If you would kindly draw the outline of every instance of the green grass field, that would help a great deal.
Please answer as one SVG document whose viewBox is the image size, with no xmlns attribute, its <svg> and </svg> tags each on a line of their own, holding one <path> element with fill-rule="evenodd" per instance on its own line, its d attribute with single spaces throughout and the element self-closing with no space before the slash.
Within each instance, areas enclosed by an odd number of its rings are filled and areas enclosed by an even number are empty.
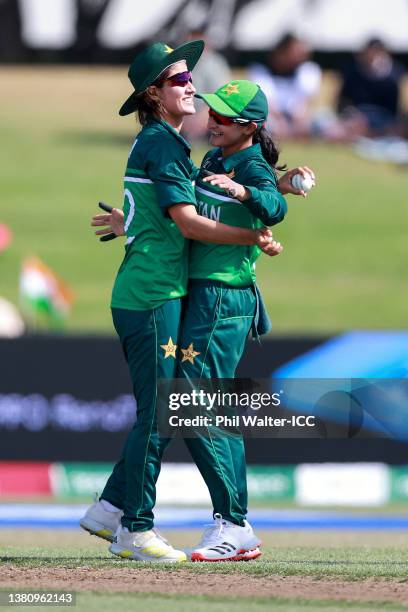
<svg viewBox="0 0 408 612">
<path fill-rule="evenodd" d="M 370 533 L 370 538 L 362 538 L 370 544 L 361 544 L 359 535 L 355 534 L 354 545 L 340 545 L 336 540 L 329 546 L 325 545 L 330 537 L 325 533 L 314 533 L 314 544 L 293 545 L 290 534 L 285 534 L 286 541 L 280 536 L 280 547 L 277 546 L 270 532 L 263 532 L 262 537 L 265 550 L 259 561 L 248 563 L 183 563 L 183 571 L 204 574 L 214 573 L 259 576 L 277 575 L 286 576 L 314 576 L 320 579 L 327 577 L 339 577 L 351 580 L 370 578 L 395 578 L 408 581 L 408 552 L 401 546 L 387 545 L 382 540 L 382 546 L 373 546 L 378 536 Z M 18 567 L 27 568 L 62 567 L 68 569 L 78 568 L 85 565 L 89 568 L 116 568 L 125 567 L 130 564 L 109 555 L 103 543 L 95 546 L 84 539 L 79 547 L 66 542 L 63 547 L 57 545 L 60 539 L 56 533 L 54 546 L 43 546 L 41 531 L 36 534 L 38 545 L 10 545 L 3 547 L 1 555 Z M 198 530 L 187 533 L 170 532 L 166 534 L 176 546 L 192 545 L 199 534 Z M 174 564 L 157 564 L 155 571 L 167 571 L 174 568 Z M 140 562 L 131 562 L 133 568 L 143 568 L 147 564 Z M 400 535 L 402 542 L 404 537 Z"/>
<path fill-rule="evenodd" d="M 0 173 L 2 192 L 0 221 L 8 224 L 14 233 L 13 247 L 0 255 L 1 295 L 17 304 L 19 267 L 23 258 L 30 254 L 38 255 L 71 285 L 76 295 L 76 302 L 66 327 L 73 331 L 112 331 L 108 306 L 113 277 L 122 257 L 123 245 L 118 241 L 101 245 L 94 237 L 88 223 L 99 199 L 120 206 L 122 199 L 122 177 L 127 154 L 135 129 L 134 118 L 120 118 L 116 112 L 129 90 L 125 69 L 3 68 L 1 72 L 2 94 Z M 282 159 L 290 165 L 307 164 L 315 169 L 319 184 L 307 199 L 289 197 L 289 213 L 284 223 L 276 228 L 275 235 L 285 246 L 284 254 L 272 260 L 262 256 L 258 265 L 259 279 L 274 323 L 275 333 L 330 332 L 354 328 L 405 328 L 408 291 L 405 281 L 405 264 L 408 252 L 405 230 L 408 214 L 406 203 L 408 177 L 406 172 L 388 165 L 361 160 L 348 148 L 319 143 L 289 144 L 281 143 Z M 194 151 L 195 162 L 200 162 L 203 151 Z"/>
<path fill-rule="evenodd" d="M 77 610 L 120 609 L 177 611 L 186 608 L 193 610 L 264 610 L 274 608 L 286 612 L 307 609 L 323 611 L 344 610 L 404 610 L 408 601 L 408 534 L 399 532 L 378 533 L 366 532 L 264 532 L 260 534 L 263 540 L 264 555 L 261 560 L 250 563 L 242 563 L 158 565 L 153 568 L 140 563 L 119 560 L 109 555 L 104 542 L 75 531 L 1 531 L 0 536 L 1 557 L 0 590 L 67 589 L 77 592 Z M 199 533 L 174 531 L 168 534 L 175 545 L 180 547 L 195 542 Z"/>
</svg>

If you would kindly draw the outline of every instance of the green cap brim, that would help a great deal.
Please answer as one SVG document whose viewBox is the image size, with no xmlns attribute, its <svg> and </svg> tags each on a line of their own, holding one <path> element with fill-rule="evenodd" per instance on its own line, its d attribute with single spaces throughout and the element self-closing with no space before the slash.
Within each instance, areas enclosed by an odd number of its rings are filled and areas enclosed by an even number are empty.
<svg viewBox="0 0 408 612">
<path fill-rule="evenodd" d="M 134 91 L 121 107 L 119 111 L 119 115 L 124 116 L 128 115 L 136 110 L 137 102 L 137 95 Z"/>
<path fill-rule="evenodd" d="M 136 111 L 137 101 L 137 96 L 153 83 L 157 78 L 166 68 L 175 63 L 182 60 L 186 60 L 187 70 L 192 71 L 197 63 L 204 49 L 204 40 L 195 40 L 183 44 L 175 49 L 165 57 L 145 79 L 133 93 L 129 97 L 122 106 L 119 111 L 119 115 L 124 116 Z"/>
<path fill-rule="evenodd" d="M 195 97 L 203 99 L 205 103 L 217 113 L 229 117 L 240 117 L 240 115 L 234 111 L 222 100 L 215 94 L 209 94 L 203 93 L 205 94 L 195 94 Z"/>
</svg>

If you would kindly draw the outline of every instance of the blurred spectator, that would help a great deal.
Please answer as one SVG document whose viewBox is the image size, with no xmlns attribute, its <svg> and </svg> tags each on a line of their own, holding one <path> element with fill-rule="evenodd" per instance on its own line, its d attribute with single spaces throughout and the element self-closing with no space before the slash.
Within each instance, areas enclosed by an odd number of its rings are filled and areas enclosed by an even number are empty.
<svg viewBox="0 0 408 612">
<path fill-rule="evenodd" d="M 231 71 L 227 60 L 220 54 L 211 48 L 211 44 L 205 34 L 205 26 L 190 31 L 184 40 L 190 40 L 203 39 L 205 42 L 205 48 L 200 60 L 194 69 L 193 82 L 197 92 L 213 92 L 221 86 L 232 79 Z M 183 125 L 183 134 L 188 141 L 207 140 L 207 131 L 208 107 L 203 101 L 195 98 L 196 115 L 185 117 Z"/>
<path fill-rule="evenodd" d="M 343 84 L 339 96 L 338 110 L 347 128 L 347 122 L 352 122 L 352 132 L 350 136 L 374 136 L 395 135 L 399 134 L 399 125 L 398 108 L 400 83 L 403 72 L 402 68 L 394 61 L 391 55 L 380 40 L 372 38 L 355 57 L 351 65 L 343 74 Z"/>
<path fill-rule="evenodd" d="M 286 34 L 269 54 L 267 60 L 267 65 L 257 64 L 252 65 L 249 70 L 249 79 L 259 84 L 268 98 L 270 113 L 268 127 L 275 136 L 287 138 L 309 135 L 311 128 L 311 121 L 308 103 L 319 91 L 321 80 L 321 71 L 318 65 L 310 60 L 311 53 L 309 48 L 302 40 L 291 34 Z"/>
</svg>

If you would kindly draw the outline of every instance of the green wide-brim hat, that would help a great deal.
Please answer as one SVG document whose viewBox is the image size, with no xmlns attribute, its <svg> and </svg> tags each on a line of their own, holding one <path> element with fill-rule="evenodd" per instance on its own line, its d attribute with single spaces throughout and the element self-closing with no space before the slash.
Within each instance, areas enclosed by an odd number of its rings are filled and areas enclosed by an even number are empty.
<svg viewBox="0 0 408 612">
<path fill-rule="evenodd" d="M 148 88 L 168 66 L 185 59 L 188 71 L 192 71 L 199 59 L 204 49 L 204 40 L 194 40 L 179 46 L 173 49 L 166 44 L 161 42 L 156 43 L 146 48 L 136 56 L 129 67 L 128 76 L 134 88 L 134 91 L 121 107 L 118 113 L 122 116 L 128 115 L 136 110 L 137 104 L 137 96 Z"/>
<path fill-rule="evenodd" d="M 196 97 L 203 99 L 208 106 L 214 110 L 218 114 L 233 118 L 241 118 L 256 122 L 261 122 L 266 121 L 268 114 L 268 104 L 266 96 L 259 85 L 247 80 L 232 80 L 218 89 L 215 93 L 196 93 Z"/>
</svg>

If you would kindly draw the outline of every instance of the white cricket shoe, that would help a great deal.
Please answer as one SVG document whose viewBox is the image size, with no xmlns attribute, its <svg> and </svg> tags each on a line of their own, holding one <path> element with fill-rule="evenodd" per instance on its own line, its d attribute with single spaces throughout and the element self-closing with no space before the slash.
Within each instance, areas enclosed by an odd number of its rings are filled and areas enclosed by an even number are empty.
<svg viewBox="0 0 408 612">
<path fill-rule="evenodd" d="M 215 524 L 205 530 L 203 535 L 197 547 L 189 551 L 189 555 L 192 561 L 205 561 L 209 562 L 224 561 L 247 561 L 255 559 L 261 555 L 259 548 L 261 541 L 254 533 L 250 524 L 246 520 L 244 526 L 239 526 L 223 519 L 220 514 L 214 514 Z"/>
<path fill-rule="evenodd" d="M 184 552 L 173 548 L 168 542 L 153 529 L 148 531 L 140 532 L 129 532 L 119 525 L 114 541 L 109 548 L 110 552 L 122 558 L 148 562 L 182 562 L 187 561 L 187 557 Z"/>
<path fill-rule="evenodd" d="M 82 528 L 88 531 L 91 535 L 95 535 L 110 542 L 113 542 L 115 534 L 120 524 L 123 513 L 122 509 L 115 512 L 105 510 L 102 503 L 98 500 L 96 495 L 95 501 L 88 509 L 85 514 L 81 519 L 79 523 Z"/>
</svg>

